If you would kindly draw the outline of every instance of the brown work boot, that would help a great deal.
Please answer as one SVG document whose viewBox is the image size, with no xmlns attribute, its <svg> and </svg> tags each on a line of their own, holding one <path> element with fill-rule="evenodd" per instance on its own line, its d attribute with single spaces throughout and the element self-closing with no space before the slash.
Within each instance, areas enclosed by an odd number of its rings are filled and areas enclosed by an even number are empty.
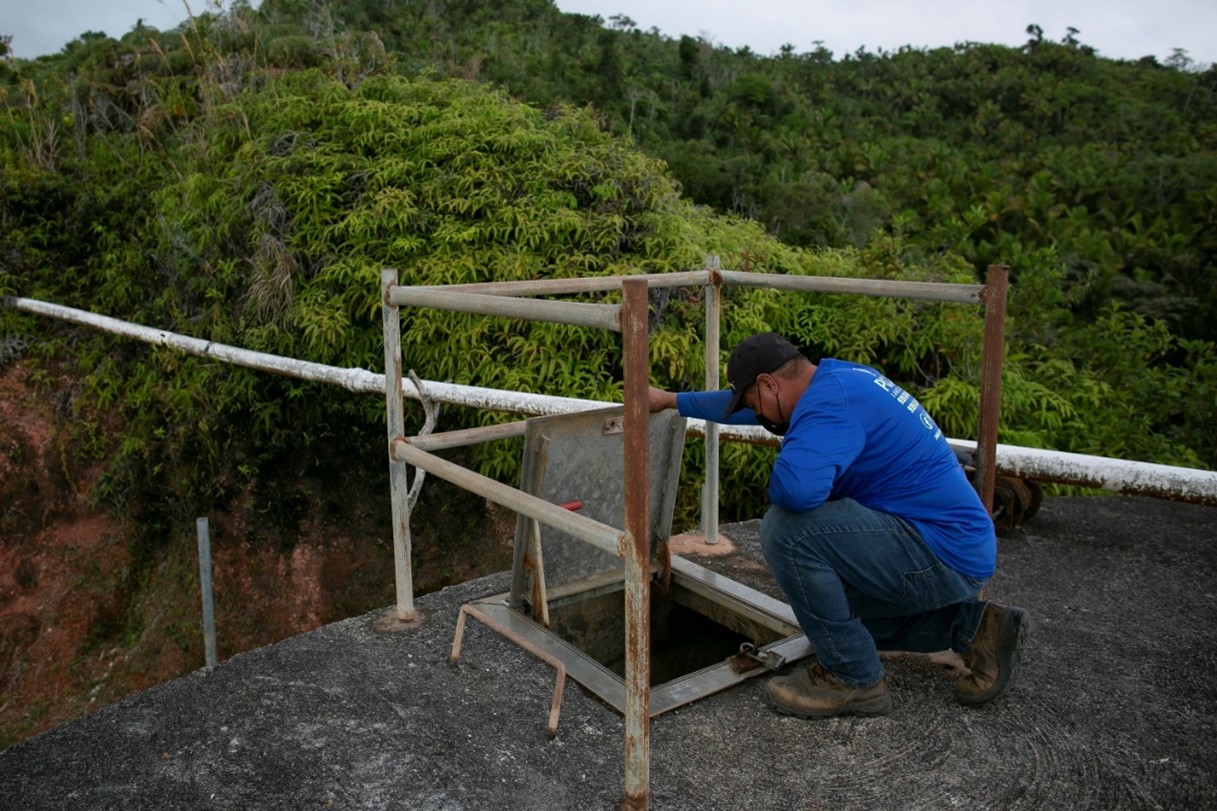
<svg viewBox="0 0 1217 811">
<path fill-rule="evenodd" d="M 1025 610 L 1015 607 L 1006 607 L 991 603 L 986 606 L 976 637 L 962 656 L 964 663 L 972 672 L 957 681 L 955 687 L 956 696 L 961 703 L 972 705 L 983 704 L 1004 694 L 1016 676 L 1030 625 L 1029 615 Z"/>
<path fill-rule="evenodd" d="M 802 668 L 788 675 L 772 678 L 766 685 L 767 702 L 779 713 L 809 718 L 823 718 L 842 714 L 879 715 L 887 714 L 891 709 L 891 700 L 885 678 L 866 688 L 855 688 L 844 684 L 817 663 L 809 669 Z"/>
</svg>

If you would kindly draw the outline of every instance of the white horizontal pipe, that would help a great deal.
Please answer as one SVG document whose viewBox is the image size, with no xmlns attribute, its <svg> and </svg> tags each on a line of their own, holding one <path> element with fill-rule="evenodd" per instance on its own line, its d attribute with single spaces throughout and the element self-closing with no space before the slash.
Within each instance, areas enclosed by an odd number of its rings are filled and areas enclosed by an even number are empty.
<svg viewBox="0 0 1217 811">
<path fill-rule="evenodd" d="M 1213 505 L 1217 505 L 1217 472 L 1157 464 L 1048 450 L 998 444 L 996 448 L 998 472 L 1006 475 L 1042 481 L 1070 484 L 1129 494 L 1143 494 L 1161 498 Z M 950 439 L 950 443 L 961 461 L 970 461 L 976 446 L 974 441 Z"/>
<path fill-rule="evenodd" d="M 1217 506 L 1217 472 L 998 444 L 997 469 L 1001 474 Z M 4 297 L 3 304 L 17 310 L 76 323 L 150 343 L 259 370 L 343 387 L 349 390 L 384 396 L 384 375 L 357 368 L 341 368 L 262 353 L 133 324 L 105 316 L 26 298 Z M 489 410 L 535 415 L 570 413 L 613 406 L 618 403 L 517 392 L 423 380 L 424 391 L 433 401 Z M 778 439 L 760 427 L 722 425 L 720 438 L 759 444 L 778 445 Z M 974 440 L 947 439 L 961 460 L 969 463 L 976 446 Z M 688 420 L 688 434 L 704 437 L 705 424 L 702 420 Z M 411 380 L 404 379 L 404 396 L 421 399 Z"/>
<path fill-rule="evenodd" d="M 384 394 L 384 377 L 360 368 L 341 368 L 259 352 L 152 328 L 81 310 L 27 298 L 4 297 L 3 304 L 18 310 L 74 323 L 152 344 L 177 349 L 191 355 L 211 358 L 259 370 L 292 377 L 337 385 L 352 391 Z"/>
</svg>

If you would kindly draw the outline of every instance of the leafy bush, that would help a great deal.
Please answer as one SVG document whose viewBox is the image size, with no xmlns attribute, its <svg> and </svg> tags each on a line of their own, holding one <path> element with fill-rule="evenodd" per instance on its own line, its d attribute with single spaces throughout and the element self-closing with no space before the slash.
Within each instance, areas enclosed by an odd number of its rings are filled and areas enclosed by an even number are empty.
<svg viewBox="0 0 1217 811">
<path fill-rule="evenodd" d="M 1102 117 L 1111 105 L 1086 83 L 1124 93 L 1090 54 L 1046 43 L 1024 52 L 989 45 L 833 60 L 821 52 L 766 61 L 691 42 L 667 43 L 620 20 L 612 31 L 524 0 L 492 16 L 395 18 L 374 2 L 360 5 L 375 34 L 343 29 L 311 4 L 278 2 L 195 20 L 177 36 L 83 37 L 56 59 L 18 65 L 3 78 L 0 287 L 218 341 L 341 366 L 380 367 L 379 272 L 393 266 L 408 285 L 689 270 L 715 252 L 726 267 L 759 272 L 969 282 L 988 261 L 1013 265 L 1002 440 L 1024 444 L 1188 464 L 1213 464 L 1213 344 L 1177 336 L 1208 306 L 1197 291 L 1211 252 L 1205 229 L 1190 217 L 1211 198 L 1211 164 L 1198 142 L 1142 128 L 1128 106 L 1127 128 L 1105 129 L 1102 143 L 1062 112 L 1065 95 Z M 101 494 L 151 511 L 193 510 L 261 474 L 283 469 L 324 469 L 352 456 L 383 473 L 382 403 L 57 327 L 53 338 L 78 361 L 87 389 L 78 409 L 120 409 L 125 430 Z M 730 288 L 724 296 L 724 353 L 747 333 L 774 328 L 810 352 L 874 364 L 918 396 L 951 435 L 974 435 L 981 326 L 977 307 Z M 620 396 L 619 347 L 615 335 L 556 325 L 408 309 L 403 315 L 405 364 L 427 379 L 611 400 Z M 700 289 L 654 293 L 653 381 L 679 390 L 702 386 Z M 730 447 L 723 456 L 729 515 L 755 512 L 767 451 Z M 1201 118 L 1212 108 L 1209 87 L 1182 74 L 1110 68 L 1153 89 L 1159 113 L 1190 93 Z M 483 472 L 513 481 L 519 448 L 504 443 L 477 449 L 473 461 Z M 427 61 L 448 75 L 488 76 L 528 90 L 539 106 L 527 106 L 494 87 L 432 73 L 398 74 Z M 693 205 L 666 165 L 635 148 L 636 142 L 667 158 L 694 198 L 757 217 L 755 221 Z M 449 409 L 441 428 L 508 418 Z M 531 26 L 552 48 L 517 48 L 515 24 Z M 601 67 L 619 72 L 613 89 L 593 80 Z M 598 109 L 553 101 L 601 95 Z M 1071 76 L 1069 88 L 1042 80 L 1042 72 Z M 686 481 L 701 463 L 693 449 Z"/>
</svg>

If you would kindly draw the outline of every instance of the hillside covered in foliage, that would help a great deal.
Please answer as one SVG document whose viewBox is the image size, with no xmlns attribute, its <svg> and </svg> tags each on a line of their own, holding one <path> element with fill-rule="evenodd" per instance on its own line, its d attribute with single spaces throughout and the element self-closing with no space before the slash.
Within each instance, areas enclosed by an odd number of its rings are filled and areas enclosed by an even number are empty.
<svg viewBox="0 0 1217 811">
<path fill-rule="evenodd" d="M 396 266 L 407 282 L 427 284 L 697 269 L 712 252 L 728 267 L 762 272 L 975 282 L 991 262 L 1013 268 L 1001 439 L 1009 443 L 1191 466 L 1216 465 L 1217 333 L 1217 69 L 1201 70 L 1180 53 L 1168 64 L 1104 60 L 1070 34 L 1058 42 L 1032 26 L 1024 48 L 980 44 L 843 55 L 786 48 L 772 58 L 639 30 L 631 21 L 562 14 L 547 0 L 423 2 L 419 0 L 266 0 L 260 8 L 194 16 L 176 32 L 137 28 L 118 40 L 87 32 L 54 57 L 0 60 L 0 293 L 41 298 L 199 337 L 336 365 L 380 368 L 378 270 Z M 198 361 L 0 310 L 5 356 L 73 364 L 83 384 L 73 395 L 81 454 L 107 458 L 98 498 L 140 513 L 151 534 L 277 471 L 357 464 L 383 476 L 383 404 L 315 386 Z M 915 392 L 951 436 L 975 435 L 979 314 L 947 306 L 730 291 L 724 345 L 757 328 L 783 331 L 814 352 L 874 364 Z M 404 323 L 406 364 L 426 379 L 608 399 L 620 396 L 615 337 L 551 325 L 428 313 Z M 653 381 L 676 388 L 698 387 L 700 314 L 691 299 L 656 299 Z M 763 493 L 765 461 L 748 449 L 728 449 L 726 492 Z M 512 480 L 518 448 L 479 450 L 473 461 L 485 472 Z M 444 427 L 503 418 L 450 411 Z M 753 515 L 758 504 L 731 498 L 728 514 Z"/>
</svg>

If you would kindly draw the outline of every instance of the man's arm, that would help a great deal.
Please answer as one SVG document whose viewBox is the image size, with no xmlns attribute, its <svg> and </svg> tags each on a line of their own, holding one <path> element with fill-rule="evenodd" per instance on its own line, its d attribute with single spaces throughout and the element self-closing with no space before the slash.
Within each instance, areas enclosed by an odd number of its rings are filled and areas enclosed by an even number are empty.
<svg viewBox="0 0 1217 811">
<path fill-rule="evenodd" d="M 676 408 L 681 416 L 698 418 L 718 423 L 741 425 L 758 425 L 754 412 L 745 408 L 734 413 L 725 421 L 722 416 L 731 399 L 731 392 L 727 390 L 673 393 L 652 386 L 649 390 L 649 406 L 651 413 L 669 408 Z"/>
<path fill-rule="evenodd" d="M 649 389 L 649 409 L 652 413 L 671 408 L 677 408 L 676 393 L 666 391 L 652 386 Z"/>
</svg>

